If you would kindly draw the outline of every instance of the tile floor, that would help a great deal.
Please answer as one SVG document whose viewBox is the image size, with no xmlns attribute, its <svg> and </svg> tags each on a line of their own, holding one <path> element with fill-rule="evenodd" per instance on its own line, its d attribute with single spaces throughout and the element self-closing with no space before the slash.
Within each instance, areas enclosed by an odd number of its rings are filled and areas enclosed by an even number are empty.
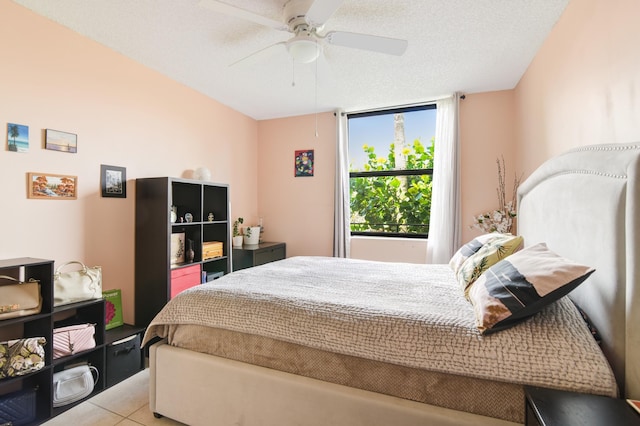
<svg viewBox="0 0 640 426">
<path fill-rule="evenodd" d="M 176 426 L 184 424 L 165 418 L 156 419 L 148 407 L 148 394 L 149 370 L 146 369 L 112 387 L 43 424 L 47 426 L 111 426 L 115 425 L 124 426 Z"/>
</svg>

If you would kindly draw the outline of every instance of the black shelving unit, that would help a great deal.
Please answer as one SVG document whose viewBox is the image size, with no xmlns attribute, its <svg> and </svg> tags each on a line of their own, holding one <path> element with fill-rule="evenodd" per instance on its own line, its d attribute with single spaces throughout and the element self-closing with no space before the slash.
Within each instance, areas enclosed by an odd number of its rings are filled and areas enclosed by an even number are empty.
<svg viewBox="0 0 640 426">
<path fill-rule="evenodd" d="M 106 370 L 106 354 L 112 343 L 127 336 L 142 335 L 144 328 L 128 325 L 105 331 L 105 303 L 103 299 L 96 299 L 55 307 L 53 305 L 53 285 L 54 261 L 50 260 L 24 257 L 4 260 L 0 260 L 0 275 L 8 275 L 25 281 L 33 278 L 39 281 L 43 304 L 39 314 L 4 320 L 0 320 L 0 341 L 32 337 L 42 337 L 46 338 L 45 351 L 45 364 L 44 368 L 26 375 L 13 378 L 0 379 L 0 396 L 23 390 L 36 389 L 36 419 L 29 424 L 37 425 L 68 410 L 82 401 L 56 408 L 52 405 L 53 383 L 53 373 L 61 370 L 70 365 L 82 362 L 87 362 L 99 370 L 99 378 L 92 393 L 84 401 L 108 388 L 107 379 L 112 372 Z M 52 355 L 53 329 L 61 326 L 84 323 L 95 324 L 95 348 L 69 356 L 53 359 Z M 144 365 L 140 362 L 137 369 L 128 371 L 132 374 L 143 369 Z"/>
<path fill-rule="evenodd" d="M 206 281 L 207 277 L 231 272 L 231 255 L 229 215 L 229 187 L 225 184 L 219 184 L 187 179 L 166 177 L 136 179 L 135 248 L 135 325 L 146 327 L 177 290 L 179 280 L 181 289 Z M 171 264 L 171 234 L 184 234 L 185 239 L 193 242 L 194 260 Z M 223 242 L 223 256 L 202 260 L 202 243 L 211 241 Z M 172 223 L 170 211 L 172 205 L 177 208 L 177 219 Z M 186 222 L 188 214 L 192 215 L 192 222 Z M 213 216 L 213 220 L 209 220 L 210 212 Z"/>
<path fill-rule="evenodd" d="M 46 338 L 45 353 L 45 367 L 35 372 L 22 376 L 11 378 L 0 379 L 0 397 L 15 392 L 36 389 L 36 414 L 35 421 L 31 424 L 38 424 L 52 417 L 52 379 L 53 363 L 51 347 L 53 322 L 53 261 L 49 260 L 25 257 L 12 259 L 0 260 L 0 275 L 7 275 L 27 282 L 31 277 L 39 281 L 42 300 L 42 307 L 41 312 L 37 314 L 0 321 L 0 341 L 32 337 L 42 337 Z"/>
</svg>

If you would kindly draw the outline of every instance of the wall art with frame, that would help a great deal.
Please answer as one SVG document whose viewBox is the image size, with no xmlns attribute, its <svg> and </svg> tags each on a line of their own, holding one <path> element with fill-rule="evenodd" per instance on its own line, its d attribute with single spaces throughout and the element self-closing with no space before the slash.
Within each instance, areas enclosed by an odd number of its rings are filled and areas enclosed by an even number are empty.
<svg viewBox="0 0 640 426">
<path fill-rule="evenodd" d="M 50 150 L 61 151 L 59 152 L 77 153 L 77 135 L 72 133 L 49 129 L 45 129 L 45 148 Z"/>
<path fill-rule="evenodd" d="M 101 165 L 101 191 L 102 197 L 122 198 L 126 198 L 126 168 L 117 166 Z"/>
<path fill-rule="evenodd" d="M 7 123 L 7 150 L 15 152 L 27 152 L 29 148 L 29 127 L 25 125 L 16 124 L 12 123 Z"/>
<path fill-rule="evenodd" d="M 313 176 L 314 174 L 314 150 L 295 150 L 295 171 L 294 177 Z"/>
<path fill-rule="evenodd" d="M 28 194 L 28 198 L 33 199 L 46 199 L 69 200 L 73 200 L 77 199 L 77 189 L 78 180 L 77 176 L 30 172 L 27 174 Z"/>
</svg>

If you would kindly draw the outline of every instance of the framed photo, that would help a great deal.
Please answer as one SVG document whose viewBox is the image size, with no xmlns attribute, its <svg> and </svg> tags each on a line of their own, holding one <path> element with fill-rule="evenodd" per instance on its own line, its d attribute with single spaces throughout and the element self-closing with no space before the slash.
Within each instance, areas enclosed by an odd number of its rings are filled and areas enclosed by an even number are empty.
<svg viewBox="0 0 640 426">
<path fill-rule="evenodd" d="M 295 150 L 295 177 L 312 176 L 314 175 L 314 150 Z"/>
<path fill-rule="evenodd" d="M 185 261 L 185 233 L 172 233 L 170 243 L 170 264 L 174 265 L 182 263 Z"/>
<path fill-rule="evenodd" d="M 9 151 L 18 152 L 27 152 L 29 147 L 29 130 L 28 126 L 24 125 L 17 124 L 11 123 L 7 123 L 7 147 Z"/>
<path fill-rule="evenodd" d="M 101 179 L 102 197 L 126 198 L 126 169 L 122 167 L 106 165 L 101 165 Z"/>
<path fill-rule="evenodd" d="M 45 129 L 45 148 L 51 150 L 73 153 L 77 153 L 77 135 L 75 134 L 60 131 L 49 129 Z"/>
<path fill-rule="evenodd" d="M 54 199 L 69 200 L 77 198 L 77 176 L 63 175 L 44 173 L 36 173 L 30 172 L 27 174 L 28 180 L 28 198 L 33 199 Z"/>
</svg>

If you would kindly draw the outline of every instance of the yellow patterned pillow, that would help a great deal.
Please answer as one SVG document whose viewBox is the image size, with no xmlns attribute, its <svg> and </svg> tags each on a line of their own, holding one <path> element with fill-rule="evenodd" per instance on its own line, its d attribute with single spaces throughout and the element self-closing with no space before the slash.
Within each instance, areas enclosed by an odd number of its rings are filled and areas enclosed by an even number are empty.
<svg viewBox="0 0 640 426">
<path fill-rule="evenodd" d="M 474 254 L 487 243 L 496 238 L 501 238 L 504 234 L 496 232 L 491 233 L 486 233 L 475 238 L 464 245 L 454 254 L 450 260 L 449 265 L 456 274 L 457 274 L 460 268 L 468 258 Z"/>
<path fill-rule="evenodd" d="M 495 264 L 519 250 L 523 248 L 523 238 L 520 236 L 515 236 L 511 234 L 498 234 L 496 237 L 491 239 L 472 255 L 466 259 L 456 273 L 457 279 L 468 299 L 468 289 L 478 278 L 482 273 Z"/>
</svg>

